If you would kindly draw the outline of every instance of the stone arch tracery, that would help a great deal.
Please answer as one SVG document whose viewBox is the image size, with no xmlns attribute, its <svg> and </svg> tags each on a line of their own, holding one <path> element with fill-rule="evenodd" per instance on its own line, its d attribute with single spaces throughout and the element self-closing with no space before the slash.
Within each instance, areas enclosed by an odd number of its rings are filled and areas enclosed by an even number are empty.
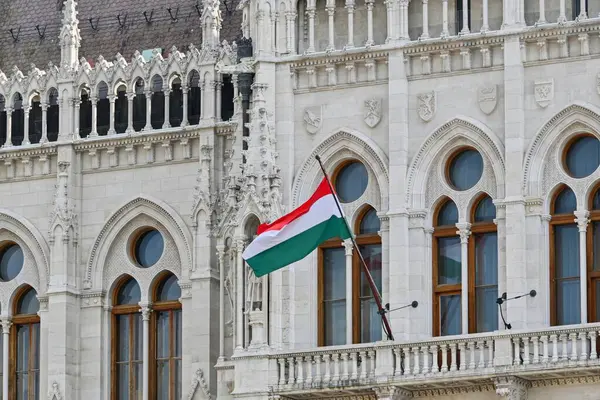
<svg viewBox="0 0 600 400">
<path fill-rule="evenodd" d="M 121 207 L 110 217 L 97 237 L 91 250 L 84 282 L 85 289 L 102 289 L 108 287 L 125 272 L 135 278 L 139 283 L 144 295 L 148 295 L 154 276 L 164 270 L 168 270 L 175 274 L 179 280 L 188 279 L 192 264 L 192 238 L 188 228 L 181 217 L 168 205 L 159 200 L 141 196 L 127 203 Z M 164 254 L 156 264 L 149 268 L 139 268 L 133 263 L 128 254 L 129 239 L 141 227 L 153 227 L 160 231 L 163 235 L 165 246 Z"/>
</svg>

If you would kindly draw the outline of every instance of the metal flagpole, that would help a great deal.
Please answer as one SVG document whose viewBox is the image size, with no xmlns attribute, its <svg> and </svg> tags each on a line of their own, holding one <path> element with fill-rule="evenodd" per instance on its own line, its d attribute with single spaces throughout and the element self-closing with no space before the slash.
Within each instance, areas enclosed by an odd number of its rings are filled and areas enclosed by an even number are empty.
<svg viewBox="0 0 600 400">
<path fill-rule="evenodd" d="M 343 219 L 350 234 L 350 238 L 354 249 L 358 255 L 361 263 L 362 269 L 366 276 L 371 290 L 378 308 L 378 312 L 382 319 L 384 330 L 387 336 L 388 340 L 394 340 L 390 325 L 386 315 L 386 311 L 383 306 L 381 296 L 376 286 L 372 276 L 360 250 L 355 240 L 349 225 L 344 215 L 336 195 L 319 155 L 314 156 L 318 162 L 328 184 L 332 192 L 339 212 Z"/>
</svg>

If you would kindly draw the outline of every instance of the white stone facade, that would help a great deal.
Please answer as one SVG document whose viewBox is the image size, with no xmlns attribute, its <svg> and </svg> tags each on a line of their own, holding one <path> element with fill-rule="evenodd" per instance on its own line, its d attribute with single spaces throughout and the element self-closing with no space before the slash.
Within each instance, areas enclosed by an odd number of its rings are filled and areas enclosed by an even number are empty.
<svg viewBox="0 0 600 400">
<path fill-rule="evenodd" d="M 113 400 L 114 292 L 125 274 L 136 280 L 141 291 L 143 366 L 141 399 L 153 400 L 150 366 L 152 300 L 158 280 L 166 270 L 177 277 L 181 291 L 182 326 L 181 399 L 482 399 L 600 399 L 599 361 L 596 346 L 600 323 L 588 321 L 585 239 L 581 249 L 581 325 L 552 327 L 550 223 L 552 199 L 560 185 L 568 185 L 577 197 L 576 220 L 583 239 L 589 223 L 589 199 L 600 180 L 600 171 L 578 180 L 566 173 L 562 156 L 571 140 L 582 132 L 600 138 L 600 5 L 592 1 L 542 0 L 472 0 L 470 14 L 458 15 L 455 0 L 322 1 L 241 1 L 237 10 L 243 13 L 242 35 L 252 39 L 253 57 L 237 59 L 236 45 L 220 41 L 221 14 L 218 1 L 204 1 L 200 20 L 204 41 L 184 52 L 173 48 L 165 59 L 158 51 L 148 60 L 137 52 L 130 62 L 120 55 L 104 55 L 93 66 L 80 55 L 76 0 L 64 2 L 60 65 L 0 74 L 0 92 L 5 100 L 6 141 L 0 152 L 0 243 L 17 243 L 23 250 L 23 269 L 14 279 L 0 283 L 0 310 L 3 326 L 3 398 L 11 398 L 13 379 L 9 371 L 11 324 L 19 291 L 28 284 L 40 300 L 39 398 Z M 259 280 L 249 273 L 240 255 L 259 222 L 272 221 L 307 200 L 322 177 L 317 154 L 330 174 L 350 159 L 366 165 L 369 183 L 362 197 L 343 206 L 352 227 L 366 204 L 374 208 L 381 221 L 382 299 L 393 308 L 417 300 L 418 306 L 389 314 L 395 341 L 357 344 L 319 348 L 318 253 Z M 498 238 L 498 292 L 514 296 L 536 290 L 538 295 L 505 302 L 503 310 L 513 329 L 468 335 L 468 321 L 463 317 L 463 336 L 434 337 L 432 242 L 435 210 L 446 196 L 458 206 L 458 225 L 467 246 L 472 205 L 483 192 L 495 201 Z M 483 158 L 483 177 L 470 190 L 457 191 L 447 182 L 445 168 L 450 155 L 462 147 L 474 148 Z M 151 92 L 146 88 L 146 124 L 135 130 L 133 105 L 137 80 L 150 83 L 156 75 L 166 83 L 164 125 L 151 128 Z M 160 261 L 148 268 L 139 268 L 130 256 L 131 238 L 149 227 L 160 231 L 165 242 Z M 202 95 L 198 124 L 188 121 L 189 76 L 197 74 Z M 169 96 L 174 82 L 181 82 L 183 115 L 178 127 L 169 126 Z M 100 82 L 108 86 L 109 117 L 107 134 L 98 134 Z M 224 76 L 232 76 L 234 109 L 230 121 L 221 121 Z M 58 138 L 49 140 L 47 124 L 50 91 L 58 93 Z M 13 144 L 12 104 L 21 95 L 24 122 L 21 144 Z M 38 144 L 29 139 L 29 115 L 35 101 L 40 103 L 43 125 Z M 128 109 L 123 133 L 117 133 L 115 103 L 125 89 Z M 80 115 L 84 93 L 90 101 L 90 132 L 84 136 Z M 251 98 L 244 95 L 243 74 L 251 74 Z M 462 315 L 468 315 L 469 302 L 462 300 Z"/>
</svg>

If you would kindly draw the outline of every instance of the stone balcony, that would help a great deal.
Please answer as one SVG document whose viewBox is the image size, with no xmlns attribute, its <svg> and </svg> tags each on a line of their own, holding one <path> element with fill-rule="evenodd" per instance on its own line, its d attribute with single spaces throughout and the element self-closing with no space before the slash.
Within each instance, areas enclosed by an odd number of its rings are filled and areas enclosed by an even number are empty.
<svg viewBox="0 0 600 400">
<path fill-rule="evenodd" d="M 249 350 L 240 352 L 231 359 L 235 369 L 232 395 L 242 397 L 250 395 L 274 395 L 288 399 L 325 398 L 333 396 L 362 395 L 371 398 L 378 392 L 381 399 L 381 389 L 392 387 L 410 397 L 416 397 L 496 390 L 499 394 L 515 380 L 525 387 L 552 385 L 566 379 L 572 382 L 589 382 L 600 370 L 597 348 L 597 339 L 600 328 L 600 323 L 523 331 L 499 331 L 487 334 L 433 338 L 429 340 L 410 342 L 382 342 L 349 346 L 340 346 L 288 352 L 282 351 Z M 259 374 L 268 379 L 256 379 Z"/>
</svg>

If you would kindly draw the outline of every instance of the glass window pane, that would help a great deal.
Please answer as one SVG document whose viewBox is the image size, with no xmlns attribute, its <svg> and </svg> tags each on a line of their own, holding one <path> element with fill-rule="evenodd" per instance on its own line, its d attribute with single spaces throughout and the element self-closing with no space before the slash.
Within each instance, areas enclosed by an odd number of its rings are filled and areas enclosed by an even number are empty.
<svg viewBox="0 0 600 400">
<path fill-rule="evenodd" d="M 135 373 L 135 381 L 133 384 L 134 400 L 142 400 L 143 392 L 143 366 L 142 362 L 136 362 L 133 366 Z"/>
<path fill-rule="evenodd" d="M 20 314 L 28 314 L 26 315 L 36 314 L 39 310 L 39 301 L 37 298 L 37 294 L 35 290 L 30 288 L 27 292 L 23 294 L 19 300 L 17 311 Z"/>
<path fill-rule="evenodd" d="M 346 283 L 345 248 L 342 247 L 338 248 L 329 248 L 323 250 L 323 276 L 324 300 L 345 299 L 346 293 L 345 294 Z"/>
<path fill-rule="evenodd" d="M 169 314 L 168 310 L 163 312 L 158 312 L 156 320 L 156 336 L 157 340 L 156 347 L 156 358 L 168 358 L 170 355 L 170 343 L 169 320 Z"/>
<path fill-rule="evenodd" d="M 173 310 L 174 315 L 175 333 L 176 331 L 175 337 L 176 341 L 175 346 L 175 357 L 182 357 L 182 314 L 181 310 Z"/>
<path fill-rule="evenodd" d="M 131 277 L 126 283 L 122 285 L 118 293 L 117 298 L 117 304 L 119 305 L 138 304 L 141 300 L 141 293 L 140 288 L 136 280 Z"/>
<path fill-rule="evenodd" d="M 162 235 L 158 231 L 153 229 L 141 234 L 137 241 L 135 248 L 135 259 L 141 267 L 147 268 L 155 264 L 158 262 L 163 253 L 164 247 L 164 241 Z"/>
<path fill-rule="evenodd" d="M 40 369 L 39 368 L 40 351 L 40 324 L 39 323 L 35 324 L 30 324 L 30 328 L 34 336 L 32 342 L 34 347 L 31 349 L 32 355 L 32 364 L 33 362 L 32 368 L 36 370 Z"/>
<path fill-rule="evenodd" d="M 181 360 L 176 360 L 175 363 L 175 386 L 176 384 L 175 391 L 175 399 L 180 399 L 182 395 L 181 393 L 181 389 L 182 383 Z"/>
<path fill-rule="evenodd" d="M 374 299 L 370 298 L 371 299 L 361 300 L 361 343 L 366 343 L 378 341 L 382 340 L 382 324 L 381 317 L 378 313 L 377 305 Z"/>
<path fill-rule="evenodd" d="M 571 280 L 567 280 L 557 281 L 557 296 L 556 300 L 557 320 L 557 325 L 562 325 L 579 324 L 581 320 L 580 317 L 580 283 L 579 279 L 573 279 Z"/>
<path fill-rule="evenodd" d="M 498 263 L 498 259 L 497 232 L 491 232 L 487 233 L 474 235 L 475 245 L 475 265 L 476 285 L 496 285 L 498 281 L 498 273 L 497 269 Z"/>
<path fill-rule="evenodd" d="M 381 292 L 382 278 L 382 250 L 380 244 L 375 244 L 373 245 L 366 245 L 360 246 L 361 252 L 368 267 L 372 277 L 378 290 Z M 360 297 L 368 296 L 372 298 L 373 294 L 365 274 L 361 268 L 361 286 Z"/>
<path fill-rule="evenodd" d="M 169 365 L 168 361 L 157 361 L 157 400 L 169 400 Z"/>
<path fill-rule="evenodd" d="M 16 367 L 17 371 L 26 371 L 28 368 L 29 350 L 29 325 L 17 325 L 17 363 Z"/>
<path fill-rule="evenodd" d="M 461 334 L 462 330 L 461 325 L 461 295 L 445 295 L 439 297 L 440 303 L 440 335 L 443 336 Z"/>
<path fill-rule="evenodd" d="M 567 187 L 556 197 L 554 205 L 554 214 L 570 214 L 574 212 L 577 207 L 576 198 L 574 193 L 571 189 Z"/>
<path fill-rule="evenodd" d="M 174 301 L 178 300 L 181 296 L 181 292 L 176 275 L 170 275 L 168 278 L 162 281 L 157 290 L 157 301 Z"/>
<path fill-rule="evenodd" d="M 371 208 L 363 217 L 360 224 L 359 234 L 377 234 L 380 229 L 380 221 L 375 210 Z"/>
<path fill-rule="evenodd" d="M 497 286 L 492 286 L 490 287 L 486 287 L 476 288 L 475 294 L 476 298 L 476 319 L 477 331 L 478 333 L 494 331 L 498 329 L 498 307 L 496 303 L 498 296 L 498 290 Z"/>
<path fill-rule="evenodd" d="M 118 364 L 118 400 L 129 400 L 129 364 L 125 363 L 126 364 Z"/>
<path fill-rule="evenodd" d="M 600 142 L 596 137 L 590 136 L 585 136 L 575 140 L 569 148 L 566 154 L 566 165 L 569 172 L 574 178 L 581 178 L 589 176 L 597 170 L 600 165 Z"/>
<path fill-rule="evenodd" d="M 592 239 L 593 264 L 593 271 L 600 271 L 600 221 L 593 221 L 591 228 L 593 230 Z"/>
<path fill-rule="evenodd" d="M 579 232 L 576 224 L 571 224 L 567 225 L 558 225 L 554 227 L 555 239 L 554 248 L 555 246 L 555 273 L 557 279 L 561 278 L 578 277 L 580 273 L 579 260 Z"/>
<path fill-rule="evenodd" d="M 0 280 L 7 282 L 15 278 L 20 272 L 23 266 L 24 261 L 24 257 L 23 252 L 20 246 L 16 244 L 12 244 L 4 248 L 0 257 Z"/>
<path fill-rule="evenodd" d="M 134 352 L 133 356 L 135 361 L 141 361 L 143 357 L 143 321 L 141 313 L 137 313 L 132 315 L 133 323 L 133 332 L 134 336 L 133 340 Z"/>
<path fill-rule="evenodd" d="M 491 198 L 490 197 L 486 197 L 478 203 L 475 213 L 474 222 L 492 222 L 496 217 L 496 208 Z"/>
<path fill-rule="evenodd" d="M 437 221 L 437 226 L 446 226 L 455 225 L 458 221 L 458 211 L 456 206 L 453 201 L 449 200 L 442 206 L 438 214 Z"/>
<path fill-rule="evenodd" d="M 28 374 L 26 373 L 17 373 L 17 400 L 29 400 L 28 381 Z"/>
<path fill-rule="evenodd" d="M 341 300 L 324 302 L 324 320 L 325 346 L 346 344 L 346 299 Z"/>
<path fill-rule="evenodd" d="M 460 237 L 456 236 L 446 237 L 438 238 L 438 285 L 461 284 L 461 250 Z"/>
<path fill-rule="evenodd" d="M 600 189 L 596 191 L 592 199 L 592 209 L 595 210 L 600 210 Z"/>
<path fill-rule="evenodd" d="M 118 342 L 117 361 L 129 361 L 129 342 L 130 332 L 129 321 L 130 323 L 129 315 L 120 315 L 116 317 L 118 337 Z"/>
<path fill-rule="evenodd" d="M 595 300 L 596 304 L 595 309 L 596 311 L 595 320 L 590 322 L 600 322 L 600 279 L 594 281 L 596 297 Z"/>
<path fill-rule="evenodd" d="M 481 156 L 477 151 L 469 149 L 461 152 L 452 159 L 449 168 L 449 178 L 453 186 L 458 190 L 467 190 L 475 186 L 481 177 L 483 172 L 483 160 Z"/>
<path fill-rule="evenodd" d="M 367 188 L 368 180 L 368 174 L 365 166 L 359 162 L 351 162 L 342 168 L 335 178 L 335 189 L 340 201 L 343 203 L 350 203 L 360 198 Z"/>
</svg>

